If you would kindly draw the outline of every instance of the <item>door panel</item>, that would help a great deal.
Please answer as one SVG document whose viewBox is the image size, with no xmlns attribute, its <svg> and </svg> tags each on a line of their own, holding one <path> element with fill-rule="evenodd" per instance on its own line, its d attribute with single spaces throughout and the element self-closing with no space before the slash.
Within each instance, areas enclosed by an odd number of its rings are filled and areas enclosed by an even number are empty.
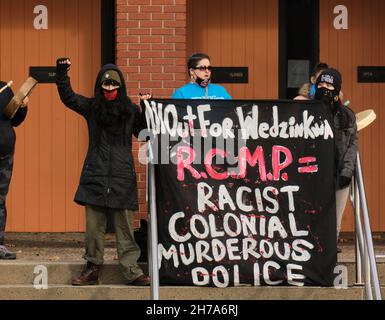
<svg viewBox="0 0 385 320">
<path fill-rule="evenodd" d="M 278 97 L 278 0 L 269 1 L 263 0 L 250 1 L 246 0 L 213 0 L 202 2 L 191 0 L 187 1 L 188 9 L 187 23 L 188 27 L 187 32 L 188 54 L 195 52 L 203 52 L 209 54 L 214 66 L 247 66 L 249 70 L 249 84 L 224 84 L 234 99 L 250 99 L 267 98 L 274 99 Z"/>
<path fill-rule="evenodd" d="M 76 232 L 84 230 L 84 209 L 73 202 L 88 141 L 86 125 L 82 117 L 65 108 L 61 102 L 54 84 L 39 84 L 30 98 L 28 117 L 24 124 L 17 129 L 17 138 L 14 171 L 8 201 L 9 216 L 6 231 L 23 232 Z M 100 67 L 100 26 L 101 22 L 100 11 L 100 0 L 72 0 L 54 1 L 13 0 L 0 2 L 0 78 L 4 81 L 14 80 L 13 90 L 16 91 L 28 76 L 29 66 L 54 66 L 58 56 L 69 56 L 73 63 L 70 74 L 73 87 L 76 92 L 86 96 L 93 95 L 94 80 Z M 45 5 L 48 10 L 48 30 L 36 30 L 32 24 L 36 16 L 33 12 L 36 5 Z"/>
<path fill-rule="evenodd" d="M 385 30 L 385 2 L 381 0 L 348 0 L 343 3 L 348 8 L 348 30 L 336 30 L 333 25 L 334 18 L 338 15 L 333 14 L 333 9 L 341 2 L 333 0 L 320 0 L 320 54 L 321 60 L 340 70 L 343 78 L 342 89 L 345 99 L 352 101 L 350 106 L 356 113 L 369 108 L 374 109 L 378 119 L 372 124 L 359 133 L 359 143 L 368 204 L 372 227 L 373 231 L 385 231 L 385 220 L 382 207 L 382 201 L 384 197 L 385 183 L 385 174 L 381 166 L 381 162 L 385 155 L 385 150 L 383 146 L 383 140 L 385 133 L 383 104 L 385 100 L 385 83 L 373 83 L 367 84 L 357 82 L 357 66 L 385 66 L 385 46 L 384 42 Z M 353 231 L 354 223 L 352 211 L 348 203 L 343 220 L 343 231 Z"/>
</svg>

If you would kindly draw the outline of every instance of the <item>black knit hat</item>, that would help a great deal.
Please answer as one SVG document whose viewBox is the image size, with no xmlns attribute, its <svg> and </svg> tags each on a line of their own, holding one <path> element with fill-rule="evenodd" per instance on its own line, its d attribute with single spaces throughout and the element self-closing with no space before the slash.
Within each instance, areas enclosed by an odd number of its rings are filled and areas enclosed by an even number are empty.
<svg viewBox="0 0 385 320">
<path fill-rule="evenodd" d="M 338 94 L 341 90 L 342 82 L 342 77 L 339 71 L 335 69 L 329 68 L 331 69 L 326 69 L 321 72 L 317 79 L 316 84 L 316 88 L 322 82 L 324 82 L 333 85 Z"/>
</svg>

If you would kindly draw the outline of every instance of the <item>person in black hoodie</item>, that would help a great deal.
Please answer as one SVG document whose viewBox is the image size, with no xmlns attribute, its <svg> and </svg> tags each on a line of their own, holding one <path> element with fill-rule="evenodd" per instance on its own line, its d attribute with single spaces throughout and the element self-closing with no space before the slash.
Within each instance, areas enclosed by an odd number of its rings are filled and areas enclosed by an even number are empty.
<svg viewBox="0 0 385 320">
<path fill-rule="evenodd" d="M 5 231 L 7 216 L 6 200 L 12 175 L 15 148 L 16 136 L 14 128 L 20 125 L 25 120 L 28 109 L 27 107 L 28 99 L 27 97 L 12 119 L 10 119 L 3 114 L 4 110 L 13 97 L 14 95 L 12 90 L 8 87 L 4 91 L 0 93 L 0 259 L 9 260 L 16 259 L 16 254 L 10 251 L 4 246 L 5 236 Z M 0 81 L 0 89 L 7 85 L 1 81 Z"/>
<path fill-rule="evenodd" d="M 84 163 L 79 184 L 74 201 L 86 207 L 86 216 L 85 253 L 84 258 L 87 262 L 79 276 L 73 280 L 72 285 L 91 285 L 98 284 L 99 272 L 100 267 L 103 263 L 104 249 L 104 241 L 106 229 L 107 215 L 114 215 L 115 229 L 118 257 L 121 270 L 130 285 L 150 285 L 149 277 L 145 275 L 137 263 L 140 254 L 140 250 L 134 238 L 133 221 L 134 211 L 138 209 L 138 202 L 135 167 L 132 152 L 132 134 L 138 137 L 140 131 L 146 128 L 146 122 L 145 117 L 138 106 L 131 102 L 127 94 L 123 75 L 116 65 L 110 64 L 103 66 L 96 79 L 94 93 L 94 97 L 88 98 L 73 92 L 68 74 L 71 63 L 68 58 L 58 58 L 57 63 L 56 83 L 61 100 L 66 106 L 84 117 L 88 124 L 89 144 L 88 151 Z M 140 98 L 148 100 L 149 96 L 144 96 Z"/>
<path fill-rule="evenodd" d="M 320 100 L 330 107 L 333 115 L 335 134 L 335 164 L 336 206 L 337 228 L 337 237 L 339 236 L 343 214 L 346 204 L 349 191 L 349 186 L 354 173 L 356 163 L 358 148 L 358 142 L 356 120 L 355 113 L 341 102 L 340 94 L 342 82 L 342 78 L 340 72 L 335 69 L 330 68 L 322 71 L 317 79 L 316 86 L 315 99 Z"/>
</svg>

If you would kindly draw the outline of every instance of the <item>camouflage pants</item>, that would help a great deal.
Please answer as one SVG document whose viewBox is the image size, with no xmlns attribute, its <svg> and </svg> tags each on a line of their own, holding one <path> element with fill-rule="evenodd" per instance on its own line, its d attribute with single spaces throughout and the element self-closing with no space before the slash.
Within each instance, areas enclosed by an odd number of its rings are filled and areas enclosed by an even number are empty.
<svg viewBox="0 0 385 320">
<path fill-rule="evenodd" d="M 13 154 L 0 157 L 0 245 L 4 245 L 4 241 L 6 222 L 7 217 L 6 202 L 6 198 L 9 188 L 9 186 L 12 174 L 13 164 Z"/>
</svg>

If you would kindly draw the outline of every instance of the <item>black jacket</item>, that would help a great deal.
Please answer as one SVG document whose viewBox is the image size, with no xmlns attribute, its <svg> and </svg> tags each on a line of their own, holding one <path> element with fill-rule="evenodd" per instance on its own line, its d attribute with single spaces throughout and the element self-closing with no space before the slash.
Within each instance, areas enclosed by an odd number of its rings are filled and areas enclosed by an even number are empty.
<svg viewBox="0 0 385 320">
<path fill-rule="evenodd" d="M 136 105 L 132 104 L 132 115 L 126 119 L 122 134 L 126 143 L 124 145 L 111 143 L 105 130 L 102 130 L 99 137 L 97 132 L 98 126 L 94 102 L 95 98 L 87 98 L 73 92 L 68 75 L 58 73 L 56 77 L 56 82 L 61 100 L 68 107 L 84 117 L 87 121 L 89 137 L 89 145 L 87 154 L 81 174 L 80 183 L 75 196 L 75 202 L 81 205 L 93 205 L 110 208 L 136 210 L 138 209 L 138 201 L 136 176 L 132 151 L 132 133 L 137 137 L 141 129 L 146 127 L 145 116 Z M 114 65 L 106 65 L 100 71 L 97 77 L 95 85 L 95 97 L 101 86 L 100 79 L 107 70 L 115 69 L 119 73 L 122 85 L 121 91 L 126 95 L 126 88 L 123 75 L 119 69 Z"/>
<path fill-rule="evenodd" d="M 354 173 L 358 149 L 358 144 L 356 120 L 355 113 L 347 107 L 340 103 L 336 106 L 336 110 L 334 114 L 335 140 L 336 154 L 336 167 L 337 171 L 336 178 L 336 183 L 337 189 L 339 189 L 341 176 L 349 179 L 351 179 Z"/>
<path fill-rule="evenodd" d="M 8 88 L 0 94 L 0 156 L 4 156 L 6 155 L 13 154 L 16 140 L 16 135 L 13 127 L 17 127 L 25 120 L 27 113 L 27 107 L 23 108 L 19 108 L 13 119 L 11 120 L 2 113 L 14 95 L 11 89 Z M 0 88 L 4 87 L 7 83 L 0 81 Z"/>
</svg>

